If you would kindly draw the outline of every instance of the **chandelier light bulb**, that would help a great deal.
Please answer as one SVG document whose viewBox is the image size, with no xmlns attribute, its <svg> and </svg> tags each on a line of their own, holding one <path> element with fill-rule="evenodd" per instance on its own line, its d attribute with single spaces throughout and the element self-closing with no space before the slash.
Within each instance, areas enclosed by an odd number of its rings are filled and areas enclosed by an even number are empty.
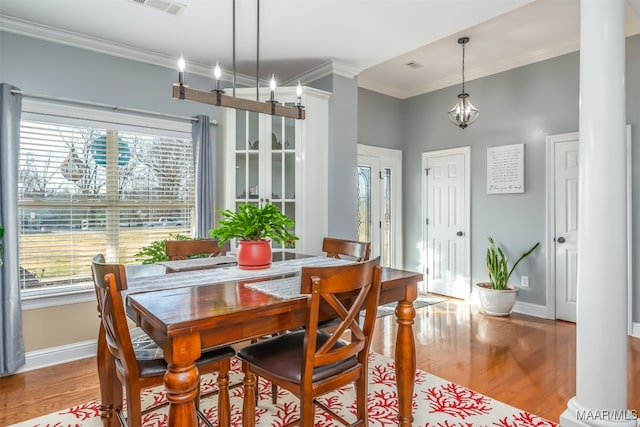
<svg viewBox="0 0 640 427">
<path fill-rule="evenodd" d="M 221 69 L 217 60 L 216 63 L 214 70 L 214 76 L 217 81 L 219 81 L 221 78 Z"/>
<path fill-rule="evenodd" d="M 184 82 L 184 73 L 186 64 L 185 63 L 184 57 L 181 55 L 178 61 L 179 77 L 179 84 L 181 84 L 181 86 Z"/>
</svg>

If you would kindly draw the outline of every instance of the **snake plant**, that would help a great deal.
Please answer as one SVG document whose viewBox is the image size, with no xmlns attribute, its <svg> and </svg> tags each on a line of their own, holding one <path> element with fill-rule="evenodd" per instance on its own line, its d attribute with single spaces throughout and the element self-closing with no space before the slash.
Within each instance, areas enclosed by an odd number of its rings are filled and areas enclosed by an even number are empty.
<svg viewBox="0 0 640 427">
<path fill-rule="evenodd" d="M 524 259 L 534 252 L 541 242 L 538 242 L 531 248 L 527 251 L 525 251 L 509 270 L 508 259 L 501 248 L 497 246 L 493 238 L 489 237 L 490 246 L 487 250 L 486 263 L 487 261 L 487 269 L 490 277 L 492 289 L 501 290 L 507 289 L 509 279 L 516 266 Z"/>
</svg>

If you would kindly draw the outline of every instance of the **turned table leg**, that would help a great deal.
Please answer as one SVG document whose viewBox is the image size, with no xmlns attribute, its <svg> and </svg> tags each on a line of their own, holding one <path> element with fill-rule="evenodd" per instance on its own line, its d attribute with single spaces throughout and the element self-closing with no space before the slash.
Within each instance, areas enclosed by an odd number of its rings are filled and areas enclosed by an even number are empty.
<svg viewBox="0 0 640 427">
<path fill-rule="evenodd" d="M 413 327 L 415 314 L 415 310 L 411 301 L 405 300 L 401 300 L 398 304 L 395 312 L 398 325 L 398 331 L 396 341 L 395 360 L 399 410 L 398 417 L 398 425 L 402 427 L 411 426 L 413 421 L 412 410 L 412 400 L 414 389 L 414 381 L 416 370 L 416 365 L 415 342 L 413 332 Z"/>
<path fill-rule="evenodd" d="M 197 427 L 198 425 L 195 401 L 198 395 L 199 375 L 195 362 L 200 356 L 200 340 L 198 334 L 176 336 L 169 344 L 164 346 L 164 355 L 168 365 L 168 369 L 164 377 L 164 384 L 169 404 L 170 402 L 168 427 Z"/>
</svg>

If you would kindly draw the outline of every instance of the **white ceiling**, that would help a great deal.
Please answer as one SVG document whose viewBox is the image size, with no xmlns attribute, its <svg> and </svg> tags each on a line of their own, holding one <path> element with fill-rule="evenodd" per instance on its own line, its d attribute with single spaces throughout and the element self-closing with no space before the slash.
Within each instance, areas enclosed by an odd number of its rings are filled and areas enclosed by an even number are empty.
<svg viewBox="0 0 640 427">
<path fill-rule="evenodd" d="M 462 51 L 456 40 L 462 35 L 472 38 L 466 48 L 465 75 L 466 81 L 578 50 L 579 42 L 579 0 L 260 0 L 260 78 L 266 81 L 273 72 L 281 84 L 316 78 L 328 69 L 346 76 L 358 76 L 359 86 L 400 98 L 405 98 L 460 83 Z M 178 14 L 173 15 L 132 0 L 0 0 L 0 27 L 4 30 L 51 40 L 174 68 L 179 55 L 184 54 L 189 72 L 208 75 L 218 59 L 228 78 L 232 68 L 232 0 L 145 0 L 149 2 L 172 2 L 187 6 Z M 241 83 L 255 81 L 257 21 L 256 0 L 236 0 L 236 67 Z M 640 0 L 628 0 L 625 17 L 627 35 L 640 33 Z M 416 69 L 405 65 L 411 62 L 418 64 Z"/>
</svg>

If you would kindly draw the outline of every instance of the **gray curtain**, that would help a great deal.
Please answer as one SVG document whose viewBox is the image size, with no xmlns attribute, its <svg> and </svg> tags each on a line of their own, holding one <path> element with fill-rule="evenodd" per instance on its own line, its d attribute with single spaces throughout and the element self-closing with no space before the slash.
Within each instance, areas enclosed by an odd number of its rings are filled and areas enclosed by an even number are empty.
<svg viewBox="0 0 640 427">
<path fill-rule="evenodd" d="M 25 363 L 25 355 L 22 331 L 22 315 L 19 282 L 18 223 L 18 203 L 17 205 L 19 143 L 22 96 L 18 94 L 12 95 L 11 90 L 16 88 L 5 83 L 0 83 L 0 223 L 4 228 L 4 237 L 2 242 L 4 246 L 4 261 L 0 269 L 0 376 L 12 373 Z"/>
<path fill-rule="evenodd" d="M 215 214 L 214 209 L 216 193 L 215 164 L 216 166 L 216 139 L 215 134 L 212 135 L 209 117 L 201 114 L 192 124 L 192 135 L 195 170 L 196 205 L 196 216 L 195 237 L 205 238 L 209 237 L 208 231 L 213 227 Z"/>
</svg>

